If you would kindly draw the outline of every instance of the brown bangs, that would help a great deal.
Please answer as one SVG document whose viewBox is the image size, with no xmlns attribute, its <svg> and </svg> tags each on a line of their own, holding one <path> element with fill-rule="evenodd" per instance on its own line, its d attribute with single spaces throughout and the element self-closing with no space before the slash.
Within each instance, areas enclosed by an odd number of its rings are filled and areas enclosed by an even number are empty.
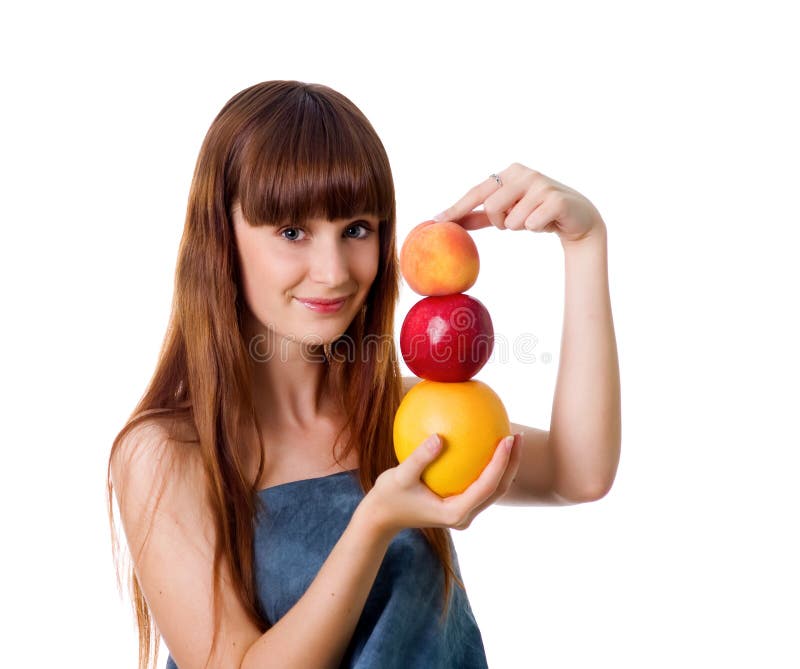
<svg viewBox="0 0 800 669">
<path fill-rule="evenodd" d="M 279 109 L 266 109 L 244 132 L 228 164 L 229 207 L 234 201 L 240 202 L 244 218 L 252 225 L 299 225 L 311 218 L 342 219 L 374 214 L 383 222 L 391 216 L 394 204 L 391 172 L 382 146 L 375 146 L 375 134 L 366 118 L 345 98 L 340 101 L 315 94 L 312 86 L 295 90 Z"/>
</svg>

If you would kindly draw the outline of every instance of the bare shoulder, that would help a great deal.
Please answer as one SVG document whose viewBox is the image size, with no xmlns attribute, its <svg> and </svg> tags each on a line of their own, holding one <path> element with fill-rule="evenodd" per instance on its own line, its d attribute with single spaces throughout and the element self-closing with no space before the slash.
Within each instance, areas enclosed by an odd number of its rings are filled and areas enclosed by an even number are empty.
<svg viewBox="0 0 800 669">
<path fill-rule="evenodd" d="M 213 569 L 216 535 L 212 510 L 206 495 L 206 476 L 196 449 L 177 439 L 174 430 L 162 421 L 148 421 L 135 426 L 121 441 L 111 463 L 112 475 L 122 522 L 136 576 L 151 612 L 172 656 L 180 667 L 203 666 L 209 656 L 214 627 L 212 599 L 214 582 Z M 210 666 L 239 667 L 246 651 L 260 636 L 259 630 L 249 617 L 231 585 L 231 566 L 223 559 L 221 567 L 222 617 L 217 623 L 218 644 Z"/>
<path fill-rule="evenodd" d="M 184 477 L 194 467 L 193 473 L 197 476 L 199 467 L 199 457 L 192 457 L 193 450 L 185 448 L 186 439 L 191 435 L 186 427 L 177 426 L 174 422 L 156 419 L 149 419 L 139 423 L 123 436 L 111 460 L 111 475 L 118 500 L 128 491 L 138 496 L 145 492 L 144 488 L 150 489 L 177 468 L 182 469 Z"/>
<path fill-rule="evenodd" d="M 129 548 L 134 559 L 143 550 L 149 526 L 155 519 L 155 514 L 178 517 L 182 523 L 199 522 L 198 515 L 203 507 L 204 476 L 198 452 L 190 448 L 180 439 L 187 433 L 177 433 L 172 423 L 163 420 L 149 419 L 136 425 L 122 438 L 111 460 L 111 476 Z M 189 510 L 190 516 L 184 515 Z"/>
<path fill-rule="evenodd" d="M 160 467 L 168 451 L 167 445 L 169 434 L 163 423 L 152 420 L 147 420 L 137 424 L 123 436 L 113 453 L 110 464 L 111 476 L 119 502 L 121 493 L 127 490 L 141 478 L 151 478 L 150 474 Z"/>
</svg>

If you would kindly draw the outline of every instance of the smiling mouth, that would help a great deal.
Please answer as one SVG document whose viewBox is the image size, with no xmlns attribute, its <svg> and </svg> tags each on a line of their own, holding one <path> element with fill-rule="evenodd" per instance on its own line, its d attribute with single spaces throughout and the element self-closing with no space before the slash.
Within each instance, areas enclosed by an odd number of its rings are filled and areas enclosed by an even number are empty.
<svg viewBox="0 0 800 669">
<path fill-rule="evenodd" d="M 344 297 L 326 299 L 322 298 L 307 298 L 297 297 L 296 299 L 302 302 L 316 304 L 327 305 L 336 304 L 345 301 L 350 296 L 342 296 Z"/>
<path fill-rule="evenodd" d="M 343 308 L 348 298 L 345 298 L 330 302 L 325 302 L 306 300 L 299 298 L 294 298 L 307 309 L 322 314 L 331 314 L 340 312 Z"/>
</svg>

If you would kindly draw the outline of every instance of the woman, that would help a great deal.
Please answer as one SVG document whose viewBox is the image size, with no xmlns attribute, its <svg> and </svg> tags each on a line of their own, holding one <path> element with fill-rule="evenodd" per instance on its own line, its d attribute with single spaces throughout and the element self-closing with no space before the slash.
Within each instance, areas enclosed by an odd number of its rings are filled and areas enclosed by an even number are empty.
<svg viewBox="0 0 800 669">
<path fill-rule="evenodd" d="M 464 589 L 448 528 L 464 529 L 489 504 L 584 501 L 605 494 L 617 465 L 612 435 L 583 452 L 567 439 L 554 449 L 545 431 L 514 424 L 513 448 L 499 447 L 478 480 L 461 495 L 440 499 L 420 481 L 421 472 L 436 458 L 439 440 L 433 435 L 400 465 L 392 447 L 392 419 L 403 394 L 415 380 L 401 378 L 392 337 L 398 288 L 394 189 L 387 155 L 371 124 L 347 98 L 325 86 L 292 81 L 268 81 L 239 92 L 223 108 L 208 130 L 194 173 L 177 267 L 172 315 L 158 364 L 148 389 L 112 445 L 108 474 L 108 505 L 115 561 L 118 549 L 113 529 L 112 489 L 115 493 L 132 561 L 131 586 L 140 634 L 139 668 L 157 664 L 159 632 L 170 650 L 167 667 L 486 667 L 483 645 Z M 528 195 L 547 178 L 514 164 L 470 193 L 444 215 L 471 228 L 509 223 L 534 201 Z M 592 205 L 575 192 L 563 240 L 604 240 L 605 227 Z M 514 193 L 521 204 L 505 217 L 490 198 Z M 543 225 L 535 212 L 550 209 L 547 201 L 520 222 L 534 230 Z M 312 300 L 339 301 L 323 308 Z M 471 211 L 481 201 L 486 213 Z"/>
</svg>

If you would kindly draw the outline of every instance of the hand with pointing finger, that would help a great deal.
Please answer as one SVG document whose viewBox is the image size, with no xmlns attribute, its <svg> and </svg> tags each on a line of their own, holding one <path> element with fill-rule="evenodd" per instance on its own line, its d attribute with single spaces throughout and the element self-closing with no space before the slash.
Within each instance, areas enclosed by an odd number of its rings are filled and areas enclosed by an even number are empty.
<svg viewBox="0 0 800 669">
<path fill-rule="evenodd" d="M 469 231 L 493 225 L 499 229 L 520 230 L 524 229 L 536 232 L 555 232 L 563 245 L 579 242 L 590 237 L 605 238 L 606 230 L 605 223 L 595 206 L 585 197 L 577 191 L 519 163 L 514 163 L 498 174 L 499 182 L 492 176 L 473 187 L 455 204 L 433 218 L 438 221 L 447 220 L 456 222 Z M 474 210 L 483 203 L 483 210 Z"/>
</svg>

